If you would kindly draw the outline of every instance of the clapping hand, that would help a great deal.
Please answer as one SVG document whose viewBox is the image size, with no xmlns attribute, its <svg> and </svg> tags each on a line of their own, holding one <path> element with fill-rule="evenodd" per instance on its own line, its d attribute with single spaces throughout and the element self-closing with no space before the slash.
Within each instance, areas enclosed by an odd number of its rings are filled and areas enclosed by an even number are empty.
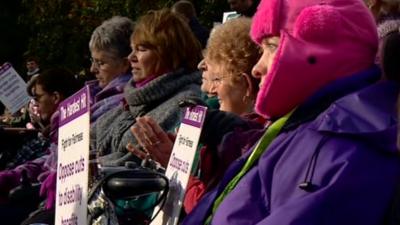
<svg viewBox="0 0 400 225">
<path fill-rule="evenodd" d="M 170 155 L 172 151 L 175 135 L 165 132 L 150 116 L 145 116 L 136 118 L 136 122 L 130 129 L 132 133 L 136 139 L 140 147 L 136 147 L 129 143 L 126 149 L 142 159 L 150 158 L 149 157 L 158 162 L 164 167 L 166 167 L 168 163 Z M 142 147 L 142 150 L 138 149 Z"/>
</svg>

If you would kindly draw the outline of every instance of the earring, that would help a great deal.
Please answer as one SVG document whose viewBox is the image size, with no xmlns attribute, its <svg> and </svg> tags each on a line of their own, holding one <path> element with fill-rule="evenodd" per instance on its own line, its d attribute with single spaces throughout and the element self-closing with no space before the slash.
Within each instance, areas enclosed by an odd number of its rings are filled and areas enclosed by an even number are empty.
<svg viewBox="0 0 400 225">
<path fill-rule="evenodd" d="M 255 103 L 255 96 L 251 96 L 250 94 L 247 94 L 243 96 L 242 101 L 242 102 L 248 104 L 246 103 L 253 104 Z"/>
<path fill-rule="evenodd" d="M 248 103 L 250 99 L 249 95 L 244 95 L 242 99 L 242 102 L 246 104 Z"/>
</svg>

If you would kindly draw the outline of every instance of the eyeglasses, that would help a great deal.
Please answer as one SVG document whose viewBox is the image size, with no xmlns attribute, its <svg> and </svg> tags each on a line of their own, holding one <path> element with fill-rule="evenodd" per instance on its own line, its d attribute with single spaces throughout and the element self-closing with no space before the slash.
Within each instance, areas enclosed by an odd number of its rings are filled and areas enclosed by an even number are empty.
<svg viewBox="0 0 400 225">
<path fill-rule="evenodd" d="M 212 85 L 216 85 L 216 86 L 221 84 L 224 79 L 230 77 L 228 76 L 225 76 L 221 77 L 211 78 L 210 81 Z"/>
<path fill-rule="evenodd" d="M 90 60 L 93 66 L 98 69 L 102 69 L 107 65 L 112 65 L 116 63 L 120 62 L 124 59 L 126 59 L 127 58 L 113 57 L 104 57 L 108 60 L 106 61 L 100 60 L 92 58 L 90 58 Z"/>
<path fill-rule="evenodd" d="M 90 60 L 93 66 L 98 69 L 102 68 L 106 63 L 100 60 L 95 60 L 97 59 L 90 58 Z"/>
</svg>

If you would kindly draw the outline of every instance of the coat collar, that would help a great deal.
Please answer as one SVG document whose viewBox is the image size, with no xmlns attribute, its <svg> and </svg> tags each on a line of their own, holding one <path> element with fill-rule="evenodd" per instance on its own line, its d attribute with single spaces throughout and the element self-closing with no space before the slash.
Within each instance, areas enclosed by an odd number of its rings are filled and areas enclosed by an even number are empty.
<svg viewBox="0 0 400 225">
<path fill-rule="evenodd" d="M 377 66 L 373 66 L 367 70 L 363 71 L 352 76 L 339 79 L 327 85 L 323 88 L 318 91 L 295 110 L 295 111 L 289 119 L 286 124 L 282 129 L 282 131 L 286 131 L 291 130 L 296 128 L 300 125 L 306 122 L 313 120 L 321 113 L 329 107 L 333 102 L 342 97 L 349 94 L 368 86 L 376 82 L 380 79 L 380 70 Z"/>
</svg>

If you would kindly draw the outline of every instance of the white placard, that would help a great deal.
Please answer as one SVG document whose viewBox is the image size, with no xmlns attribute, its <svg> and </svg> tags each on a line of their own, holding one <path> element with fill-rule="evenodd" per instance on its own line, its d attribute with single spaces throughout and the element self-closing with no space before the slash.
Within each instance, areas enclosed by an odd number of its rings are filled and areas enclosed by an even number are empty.
<svg viewBox="0 0 400 225">
<path fill-rule="evenodd" d="M 61 103 L 59 108 L 60 112 L 60 123 L 58 141 L 58 162 L 57 181 L 56 206 L 55 225 L 87 225 L 87 208 L 88 186 L 89 170 L 88 166 L 89 158 L 89 133 L 90 121 L 89 92 L 87 86 L 72 96 Z"/>
<path fill-rule="evenodd" d="M 19 75 L 11 65 L 10 63 L 4 63 L 0 68 L 0 100 L 6 107 L 11 113 L 15 113 L 28 104 L 31 98 L 28 94 L 26 90 L 27 86 L 23 79 Z"/>
<path fill-rule="evenodd" d="M 229 12 L 224 12 L 223 14 L 223 18 L 222 23 L 224 23 L 229 20 L 235 18 L 240 17 L 240 14 L 235 11 L 231 11 Z"/>
<path fill-rule="evenodd" d="M 179 128 L 166 171 L 166 175 L 169 179 L 170 184 L 168 196 L 165 204 L 162 210 L 151 224 L 160 225 L 176 225 L 178 221 L 179 215 L 181 210 L 186 189 L 198 144 L 207 108 L 203 106 L 197 106 L 192 108 L 186 108 L 183 120 Z M 160 208 L 156 207 L 154 213 L 158 212 Z"/>
</svg>

